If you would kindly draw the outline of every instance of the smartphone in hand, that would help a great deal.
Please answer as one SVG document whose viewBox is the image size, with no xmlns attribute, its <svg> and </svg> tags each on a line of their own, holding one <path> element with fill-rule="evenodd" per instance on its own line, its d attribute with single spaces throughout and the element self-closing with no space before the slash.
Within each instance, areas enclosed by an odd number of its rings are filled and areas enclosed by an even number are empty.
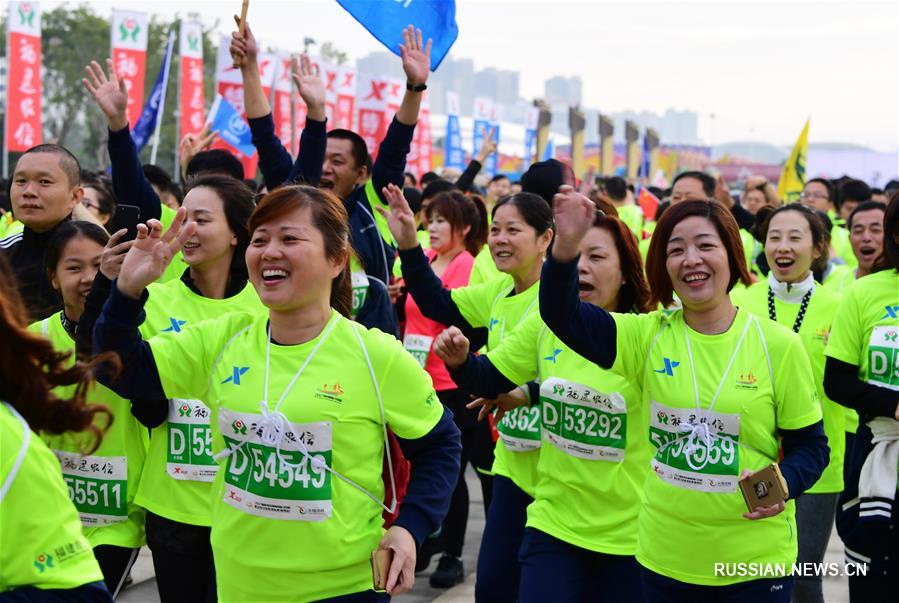
<svg viewBox="0 0 899 603">
<path fill-rule="evenodd" d="M 114 233 L 122 229 L 127 229 L 126 235 L 122 238 L 122 242 L 135 239 L 137 235 L 137 224 L 140 223 L 140 210 L 138 206 L 120 204 L 116 206 L 115 212 L 109 224 L 108 229 L 109 233 Z"/>
</svg>

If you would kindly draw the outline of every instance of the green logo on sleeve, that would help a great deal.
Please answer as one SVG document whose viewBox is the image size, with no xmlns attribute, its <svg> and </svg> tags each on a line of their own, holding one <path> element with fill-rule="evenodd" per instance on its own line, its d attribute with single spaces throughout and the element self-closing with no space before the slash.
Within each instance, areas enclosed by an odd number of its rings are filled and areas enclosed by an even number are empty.
<svg viewBox="0 0 899 603">
<path fill-rule="evenodd" d="M 39 573 L 43 573 L 46 568 L 54 568 L 53 556 L 47 553 L 43 553 L 38 555 L 34 562 L 34 566 L 39 570 Z"/>
</svg>

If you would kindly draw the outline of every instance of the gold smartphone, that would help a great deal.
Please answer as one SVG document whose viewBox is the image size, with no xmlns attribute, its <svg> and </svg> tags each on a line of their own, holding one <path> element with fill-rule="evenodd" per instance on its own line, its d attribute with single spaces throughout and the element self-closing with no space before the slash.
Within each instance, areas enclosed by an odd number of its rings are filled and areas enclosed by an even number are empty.
<svg viewBox="0 0 899 603">
<path fill-rule="evenodd" d="M 389 571 L 393 556 L 393 549 L 376 549 L 371 556 L 371 561 L 374 589 L 378 591 L 382 591 L 386 589 L 386 585 Z"/>
<path fill-rule="evenodd" d="M 778 466 L 775 462 L 739 482 L 742 494 L 750 512 L 754 511 L 758 506 L 771 506 L 786 501 L 788 494 L 787 484 Z"/>
</svg>

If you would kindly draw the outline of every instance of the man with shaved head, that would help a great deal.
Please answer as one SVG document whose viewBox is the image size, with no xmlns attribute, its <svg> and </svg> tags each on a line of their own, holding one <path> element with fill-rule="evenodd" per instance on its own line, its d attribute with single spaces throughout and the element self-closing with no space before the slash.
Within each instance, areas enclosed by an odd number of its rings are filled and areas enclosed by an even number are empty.
<svg viewBox="0 0 899 603">
<path fill-rule="evenodd" d="M 20 157 L 13 172 L 10 189 L 11 208 L 16 218 L 24 224 L 24 230 L 0 240 L 0 252 L 6 256 L 16 275 L 22 297 L 32 320 L 42 319 L 61 309 L 62 305 L 58 295 L 51 285 L 45 267 L 45 259 L 47 244 L 60 224 L 69 219 L 74 209 L 80 205 L 84 192 L 81 185 L 80 166 L 75 156 L 61 146 L 53 144 L 43 144 L 31 148 Z"/>
</svg>

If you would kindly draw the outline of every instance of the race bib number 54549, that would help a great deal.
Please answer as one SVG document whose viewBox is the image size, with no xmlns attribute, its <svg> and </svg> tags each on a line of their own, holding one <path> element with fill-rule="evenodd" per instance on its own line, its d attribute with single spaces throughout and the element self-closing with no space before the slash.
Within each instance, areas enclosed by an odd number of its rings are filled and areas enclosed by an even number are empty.
<svg viewBox="0 0 899 603">
<path fill-rule="evenodd" d="M 229 455 L 225 475 L 225 502 L 249 514 L 270 518 L 303 521 L 322 521 L 330 517 L 332 512 L 331 476 L 325 467 L 330 466 L 332 459 L 332 427 L 330 422 L 306 423 L 289 423 L 291 430 L 285 429 L 279 449 L 261 442 L 261 415 L 223 411 L 219 416 L 219 424 L 226 446 L 235 450 Z"/>
</svg>

